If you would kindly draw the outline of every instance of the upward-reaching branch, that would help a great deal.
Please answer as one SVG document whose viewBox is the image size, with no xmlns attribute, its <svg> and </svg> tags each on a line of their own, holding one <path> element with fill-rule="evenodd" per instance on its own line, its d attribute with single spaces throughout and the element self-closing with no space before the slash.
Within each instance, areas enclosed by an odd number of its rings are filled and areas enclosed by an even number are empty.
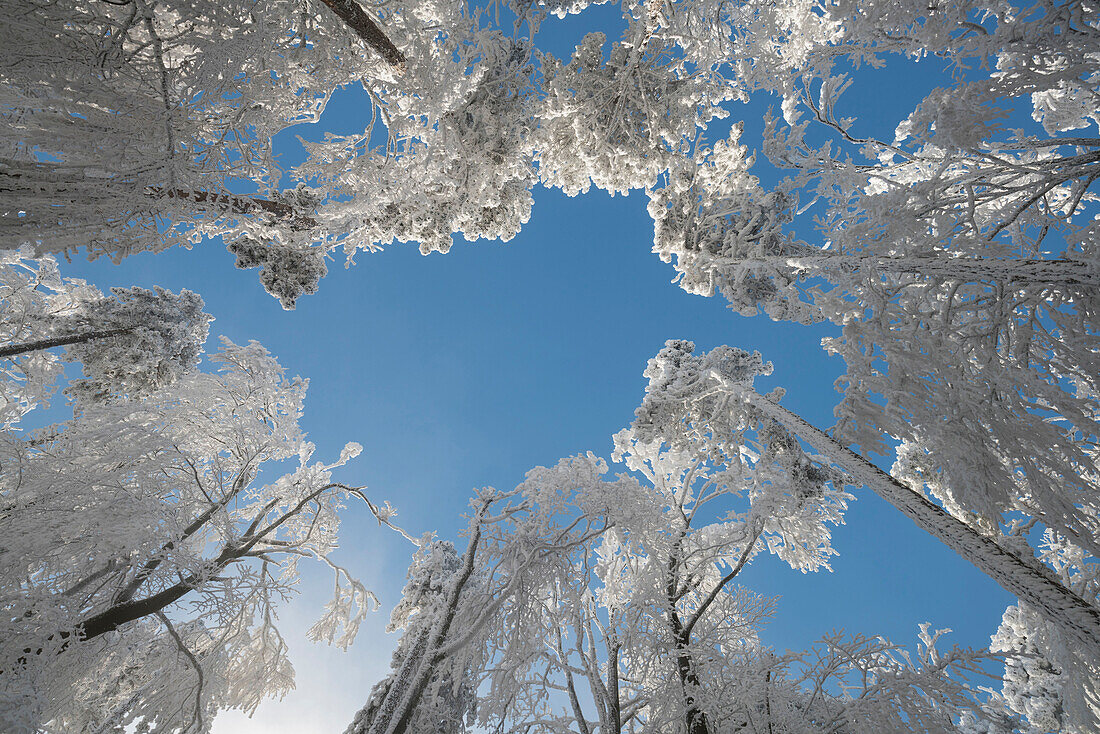
<svg viewBox="0 0 1100 734">
<path fill-rule="evenodd" d="M 249 483 L 251 476 L 251 466 L 246 465 L 239 473 L 230 490 L 219 502 L 214 503 L 183 529 L 178 537 L 164 544 L 162 548 L 143 565 L 131 580 L 114 598 L 114 604 L 122 604 L 130 601 L 148 578 L 154 573 L 170 552 L 201 529 L 218 511 L 226 507 Z"/>
</svg>

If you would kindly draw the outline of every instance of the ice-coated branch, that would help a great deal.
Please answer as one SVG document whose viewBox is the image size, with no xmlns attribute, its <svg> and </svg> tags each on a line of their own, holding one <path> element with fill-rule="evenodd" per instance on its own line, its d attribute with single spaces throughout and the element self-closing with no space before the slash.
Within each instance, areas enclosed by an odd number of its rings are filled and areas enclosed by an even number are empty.
<svg viewBox="0 0 1100 734">
<path fill-rule="evenodd" d="M 194 710 L 191 725 L 198 731 L 203 731 L 204 727 L 202 712 L 202 705 L 204 681 L 204 674 L 199 660 L 185 644 L 168 617 L 162 612 L 157 612 L 156 617 L 163 625 L 175 643 L 179 651 L 187 658 L 197 675 L 197 681 L 195 692 Z"/>
<path fill-rule="evenodd" d="M 336 593 L 310 636 L 343 646 L 352 640 L 373 595 L 328 557 L 338 547 L 339 513 L 348 494 L 366 498 L 361 488 L 332 481 L 332 471 L 360 453 L 361 447 L 351 441 L 333 463 L 309 463 L 314 450 L 299 426 L 307 382 L 291 376 L 256 342 L 242 347 L 228 342 L 212 359 L 222 369 L 207 373 L 190 366 L 177 380 L 139 399 L 85 404 L 71 420 L 46 429 L 33 450 L 17 438 L 0 443 L 1 536 L 9 538 L 0 557 L 0 606 L 13 611 L 0 640 L 0 699 L 21 688 L 37 693 L 65 723 L 93 732 L 102 722 L 97 718 L 88 727 L 78 723 L 107 713 L 122 728 L 155 711 L 160 729 L 182 732 L 205 727 L 218 710 L 236 706 L 250 712 L 264 699 L 294 686 L 286 648 L 273 625 L 274 606 L 292 592 L 300 557 L 321 560 L 336 571 Z M 190 676 L 181 643 L 202 663 L 201 686 L 178 685 Z M 298 461 L 294 470 L 256 483 L 268 462 Z M 120 299 L 115 306 L 140 309 L 144 298 Z M 384 520 L 394 513 L 385 503 L 371 503 Z M 193 311 L 202 303 L 185 298 L 180 310 Z M 41 689 L 39 680 L 48 680 L 61 694 Z M 0 730 L 11 730 L 0 705 Z M 188 721 L 192 710 L 201 710 L 203 721 Z M 176 634 L 162 622 L 169 618 Z"/>
<path fill-rule="evenodd" d="M 755 544 L 763 529 L 763 522 L 757 521 L 754 525 L 752 536 L 748 540 L 745 548 L 735 566 L 719 581 L 699 604 L 696 610 L 684 625 L 682 631 L 685 639 L 689 639 L 693 629 L 728 583 L 734 579 L 744 567 L 751 556 Z"/>
</svg>

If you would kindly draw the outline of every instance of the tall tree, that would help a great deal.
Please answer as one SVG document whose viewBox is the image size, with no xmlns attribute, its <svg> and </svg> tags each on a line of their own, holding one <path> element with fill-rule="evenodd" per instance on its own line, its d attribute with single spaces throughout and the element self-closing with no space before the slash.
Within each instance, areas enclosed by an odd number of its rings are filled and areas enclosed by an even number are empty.
<svg viewBox="0 0 1100 734">
<path fill-rule="evenodd" d="M 1022 601 L 1007 608 L 999 628 L 993 637 L 991 649 L 1006 656 L 1001 693 L 1009 709 L 1031 722 L 1034 731 L 1055 731 L 1075 734 L 1093 731 L 1100 727 L 1100 682 L 1095 665 L 1074 641 L 1031 605 Z M 1040 558 L 1055 570 L 1061 582 L 1095 605 L 1098 601 L 1097 565 L 1091 557 L 1066 539 L 1048 529 L 1043 532 L 1043 541 L 1040 546 Z"/>
<path fill-rule="evenodd" d="M 451 624 L 452 635 L 432 669 L 437 676 L 461 674 L 481 683 L 464 688 L 463 700 L 477 690 L 476 723 L 493 731 L 550 734 L 774 732 L 948 731 L 964 715 L 972 722 L 1012 723 L 994 701 L 986 703 L 967 681 L 994 657 L 983 651 L 936 651 L 936 634 L 924 628 L 916 658 L 884 640 L 833 635 L 805 655 L 775 655 L 756 636 L 773 603 L 735 586 L 733 581 L 753 557 L 768 550 L 803 571 L 826 567 L 831 554 L 828 526 L 839 521 L 849 495 L 832 485 L 843 477 L 807 453 L 785 430 L 766 419 L 745 425 L 745 436 L 728 438 L 698 434 L 692 448 L 662 446 L 626 430 L 616 437 L 616 455 L 637 473 L 607 479 L 607 464 L 590 454 L 532 470 L 509 500 L 484 519 L 476 566 Z M 394 661 L 398 672 L 425 638 L 424 629 L 440 617 L 423 590 L 447 587 L 446 580 L 460 575 L 458 558 L 447 546 L 426 554 L 424 545 L 410 568 L 410 583 L 395 615 L 406 629 Z M 456 700 L 453 685 L 427 692 L 416 715 L 426 731 L 464 731 L 461 717 L 431 718 Z M 401 732 L 376 717 L 387 713 L 380 699 L 402 680 L 397 672 L 378 687 L 348 732 Z M 405 621 L 412 608 L 424 610 L 419 624 Z M 731 450 L 745 462 L 738 468 L 725 463 Z"/>
<path fill-rule="evenodd" d="M 299 427 L 307 381 L 290 377 L 258 343 L 239 346 L 227 341 L 214 359 L 219 373 L 189 372 L 175 383 L 141 400 L 88 405 L 72 420 L 23 437 L 8 434 L 0 446 L 4 471 L 0 480 L 0 536 L 5 537 L 0 587 L 5 623 L 0 639 L 0 697 L 4 731 L 92 731 L 124 727 L 141 719 L 151 732 L 203 731 L 216 711 L 234 706 L 251 712 L 265 696 L 283 694 L 292 686 L 293 674 L 274 616 L 279 603 L 294 592 L 300 558 L 313 558 L 331 567 L 336 579 L 336 592 L 309 636 L 347 647 L 375 598 L 330 557 L 336 546 L 340 510 L 349 499 L 361 499 L 380 521 L 388 522 L 393 511 L 370 501 L 361 489 L 334 481 L 330 473 L 360 452 L 358 444 L 348 444 L 334 463 L 309 462 L 314 450 Z M 270 467 L 294 459 L 299 466 L 280 476 Z"/>
<path fill-rule="evenodd" d="M 522 494 L 522 487 L 510 493 L 485 488 L 472 501 L 467 533 L 470 542 L 459 560 L 451 546 L 425 539 L 413 561 L 403 600 L 394 611 L 391 625 L 404 630 L 403 641 L 393 661 L 394 672 L 373 689 L 368 701 L 348 729 L 349 734 L 404 734 L 422 726 L 444 732 L 464 729 L 463 715 L 472 705 L 469 697 L 476 688 L 486 661 L 485 640 L 493 631 L 513 596 L 526 593 L 532 579 L 538 579 L 558 568 L 569 551 L 605 531 L 607 523 L 601 518 L 580 516 L 559 525 L 560 513 L 566 511 L 568 496 L 546 493 L 536 499 Z M 528 530 L 518 536 L 511 533 L 513 520 Z M 488 548 L 500 549 L 504 555 L 497 556 Z M 487 566 L 485 558 L 496 558 Z"/>
<path fill-rule="evenodd" d="M 847 362 L 835 435 L 866 450 L 884 453 L 899 440 L 905 443 L 911 467 L 954 515 L 988 533 L 1017 511 L 1036 518 L 1098 555 L 1094 437 L 1098 430 L 1097 292 L 1100 284 L 1095 233 L 1098 140 L 1086 131 L 1096 123 L 1095 109 L 1077 101 L 1095 94 L 1098 16 L 1073 4 L 1021 3 L 1000 6 L 965 2 L 952 7 L 825 3 L 815 13 L 794 3 L 717 13 L 744 94 L 771 93 L 782 98 L 781 115 L 768 113 L 761 147 L 772 167 L 767 176 L 789 171 L 790 176 L 766 187 L 741 132 L 688 149 L 670 166 L 666 179 L 650 192 L 655 252 L 676 266 L 681 286 L 697 294 L 721 293 L 738 312 L 806 323 L 828 320 L 840 330 L 824 344 Z M 885 133 L 843 112 L 845 91 L 860 80 L 838 70 L 864 63 L 889 67 L 904 54 L 933 69 L 944 84 L 928 92 L 909 116 Z M 700 65 L 721 59 L 693 32 L 709 4 L 686 3 L 678 13 L 661 16 L 660 28 L 695 40 L 681 45 Z M 947 74 L 933 58 L 951 64 Z"/>
<path fill-rule="evenodd" d="M 807 323 L 829 321 L 843 330 L 825 345 L 848 362 L 836 436 L 878 453 L 900 439 L 947 510 L 985 532 L 1020 510 L 1096 553 L 1094 436 L 1100 431 L 1097 255 L 1095 246 L 1097 139 L 1078 131 L 1097 123 L 1094 110 L 1075 101 L 1095 92 L 1096 13 L 1041 3 L 935 6 L 790 2 L 737 5 L 692 1 L 668 5 L 625 3 L 623 38 L 608 48 L 602 33 L 588 34 L 567 64 L 533 46 L 536 36 L 505 44 L 489 34 L 453 35 L 471 73 L 451 69 L 461 91 L 391 104 L 389 144 L 372 149 L 370 132 L 315 147 L 307 170 L 349 198 L 344 219 L 350 247 L 376 248 L 391 241 L 418 241 L 424 253 L 449 250 L 453 236 L 510 238 L 528 218 L 535 181 L 575 194 L 595 186 L 614 192 L 646 188 L 655 225 L 654 252 L 675 264 L 682 288 L 709 296 L 719 291 L 739 312 Z M 846 64 L 892 65 L 904 56 L 946 60 L 955 70 L 921 100 L 912 114 L 886 135 L 842 114 Z M 792 173 L 774 186 L 764 186 L 738 124 L 727 139 L 714 139 L 704 127 L 728 113 L 723 103 L 768 94 L 781 98 L 781 115 L 768 114 L 761 148 L 775 171 Z M 1021 104 L 1033 113 L 1018 129 L 999 122 Z M 516 10 L 532 30 L 543 20 L 532 4 L 516 3 Z M 558 14 L 583 10 L 581 2 L 546 6 Z M 365 210 L 354 192 L 366 185 L 373 195 Z"/>
<path fill-rule="evenodd" d="M 645 400 L 638 411 L 635 426 L 643 435 L 678 447 L 700 432 L 722 436 L 738 436 L 747 417 L 761 416 L 777 422 L 819 452 L 826 461 L 846 471 L 852 483 L 866 486 L 1024 602 L 1038 610 L 1074 642 L 1093 668 L 1100 659 L 1100 609 L 1091 598 L 1084 598 L 1043 565 L 1026 542 L 1019 522 L 1007 530 L 1006 535 L 986 533 L 952 516 L 925 497 L 919 484 L 913 486 L 888 474 L 777 402 L 784 392 L 781 388 L 762 397 L 752 386 L 754 378 L 771 373 L 771 363 L 764 363 L 759 354 L 721 346 L 704 355 L 693 355 L 694 343 L 670 340 L 645 371 L 650 380 Z"/>
<path fill-rule="evenodd" d="M 916 657 L 885 640 L 833 634 L 805 654 L 777 655 L 762 645 L 757 634 L 774 603 L 735 586 L 739 573 L 761 553 L 770 553 L 802 572 L 830 568 L 832 526 L 840 524 L 850 496 L 842 487 L 853 480 L 833 458 L 809 453 L 794 431 L 766 410 L 732 403 L 719 376 L 751 386 L 752 378 L 771 370 L 758 355 L 723 348 L 698 358 L 686 342 L 673 342 L 647 366 L 650 384 L 634 426 L 615 435 L 615 458 L 632 471 L 609 478 L 607 464 L 590 453 L 534 469 L 512 493 L 482 492 L 472 503 L 471 542 L 461 560 L 449 544 L 422 544 L 411 566 L 405 596 L 394 612 L 395 625 L 404 629 L 391 676 L 376 687 L 348 734 L 392 734 L 415 718 L 426 731 L 465 731 L 463 718 L 494 731 L 551 734 L 642 733 L 953 731 L 960 722 L 974 731 L 1014 731 L 1018 714 L 1040 727 L 1044 719 L 1004 698 L 983 696 L 972 684 L 999 655 L 969 650 L 936 651 L 938 633 L 922 627 Z M 423 683 L 410 685 L 419 667 Z"/>
<path fill-rule="evenodd" d="M 474 561 L 480 540 L 475 523 L 475 534 L 461 559 L 451 543 L 426 537 L 415 554 L 408 570 L 408 580 L 399 603 L 393 611 L 387 631 L 404 630 L 391 663 L 393 673 L 372 688 L 368 700 L 348 729 L 348 734 L 364 734 L 376 732 L 424 732 L 428 734 L 452 734 L 463 731 L 474 700 L 473 679 L 463 658 L 441 656 L 440 650 L 461 604 L 476 594 L 479 579 L 473 577 Z"/>
</svg>

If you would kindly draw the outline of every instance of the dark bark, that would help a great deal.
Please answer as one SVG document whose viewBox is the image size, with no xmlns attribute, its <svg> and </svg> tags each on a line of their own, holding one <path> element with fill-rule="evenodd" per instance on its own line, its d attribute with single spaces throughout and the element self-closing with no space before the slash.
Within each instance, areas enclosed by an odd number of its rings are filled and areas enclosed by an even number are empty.
<svg viewBox="0 0 1100 734">
<path fill-rule="evenodd" d="M 668 576 L 666 592 L 668 601 L 668 623 L 673 639 L 676 652 L 676 672 L 683 691 L 685 708 L 684 719 L 687 734 L 710 734 L 709 723 L 705 714 L 699 707 L 695 695 L 700 683 L 689 648 L 692 629 L 686 627 L 676 609 L 676 601 L 679 597 L 677 589 L 677 569 L 679 565 L 679 548 L 685 535 L 682 531 L 674 551 L 670 556 L 668 563 Z"/>
<path fill-rule="evenodd" d="M 622 727 L 622 717 L 619 684 L 619 661 L 620 647 L 617 638 L 609 646 L 608 652 L 609 664 L 608 680 L 609 706 L 609 723 L 612 728 L 610 734 L 620 734 Z"/>
<path fill-rule="evenodd" d="M 295 208 L 289 204 L 256 197 L 180 189 L 167 189 L 163 187 L 151 186 L 146 189 L 147 194 L 154 197 L 175 198 L 190 201 L 197 204 L 223 208 L 232 213 L 241 214 L 251 214 L 259 212 L 265 212 L 289 223 L 292 230 L 307 230 L 316 227 L 318 223 L 314 218 L 299 214 Z"/>
<path fill-rule="evenodd" d="M 88 332 L 72 335 L 55 337 L 29 342 L 14 344 L 0 348 L 0 358 L 7 358 L 17 356 L 25 353 L 85 342 L 93 340 L 114 337 L 132 332 L 136 327 L 128 327 Z"/>
<path fill-rule="evenodd" d="M 88 641 L 146 616 L 158 614 L 190 592 L 199 588 L 210 578 L 234 562 L 257 555 L 252 549 L 291 517 L 322 493 L 336 487 L 346 487 L 337 483 L 330 483 L 312 492 L 262 530 L 257 528 L 279 498 L 274 499 L 262 508 L 237 542 L 226 544 L 216 558 L 209 561 L 202 573 L 193 573 L 173 585 L 142 599 L 135 601 L 128 599 L 162 562 L 164 550 L 169 550 L 175 545 L 171 541 L 162 546 L 162 552 L 146 563 L 123 592 L 124 601 L 117 601 L 103 611 L 88 617 L 76 625 L 73 631 L 62 631 L 50 636 L 48 640 L 60 639 L 62 643 L 56 652 L 62 653 L 74 639 Z M 224 506 L 224 502 L 216 505 L 199 516 L 183 531 L 187 534 L 192 534 L 213 516 L 214 512 Z M 249 483 L 251 471 L 241 471 L 225 503 Z M 27 648 L 16 664 L 25 665 L 29 656 L 41 654 L 43 649 Z"/>
<path fill-rule="evenodd" d="M 88 641 L 117 629 L 125 624 L 162 611 L 202 584 L 203 576 L 192 575 L 169 587 L 141 600 L 117 604 L 80 622 L 73 631 L 65 630 L 49 636 L 48 641 L 61 640 L 58 654 L 65 651 L 74 639 Z M 226 547 L 211 565 L 211 573 L 215 573 L 246 554 L 250 546 Z M 31 656 L 42 654 L 43 649 L 26 648 L 23 655 L 16 661 L 17 665 L 25 665 Z"/>
<path fill-rule="evenodd" d="M 116 604 L 108 609 L 85 620 L 77 628 L 77 636 L 83 640 L 90 640 L 116 629 L 130 622 L 162 611 L 202 584 L 206 575 L 191 575 L 177 583 L 143 599 Z M 210 575 L 222 570 L 231 563 L 245 556 L 255 541 L 251 541 L 243 545 L 226 547 L 211 564 Z"/>
<path fill-rule="evenodd" d="M 719 581 L 703 600 L 686 622 L 681 619 L 676 609 L 676 602 L 690 591 L 690 585 L 678 590 L 677 573 L 679 562 L 679 549 L 686 534 L 682 532 L 668 563 L 668 580 L 666 590 L 668 601 L 668 619 L 676 650 L 677 673 L 685 696 L 685 722 L 687 734 L 710 734 L 710 727 L 706 715 L 699 707 L 693 691 L 699 687 L 700 682 L 690 651 L 692 633 L 696 625 L 721 592 L 744 568 L 763 529 L 763 522 L 758 520 L 754 525 L 743 552 L 733 569 Z"/>
<path fill-rule="evenodd" d="M 685 633 L 680 623 L 679 616 L 673 613 L 670 618 L 671 626 L 675 637 L 677 673 L 685 696 L 685 722 L 687 734 L 710 734 L 709 723 L 705 714 L 699 707 L 694 691 L 699 688 L 700 682 L 689 648 L 690 635 Z"/>
<path fill-rule="evenodd" d="M 406 58 L 396 47 L 374 21 L 355 0 L 320 0 L 328 7 L 369 47 L 378 53 L 386 62 L 399 71 L 404 72 Z"/>
</svg>

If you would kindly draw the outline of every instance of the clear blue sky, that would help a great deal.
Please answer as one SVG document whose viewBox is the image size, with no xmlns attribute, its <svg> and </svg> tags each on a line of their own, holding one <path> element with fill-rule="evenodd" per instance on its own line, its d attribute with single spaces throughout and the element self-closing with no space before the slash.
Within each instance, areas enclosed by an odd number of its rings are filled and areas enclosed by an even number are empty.
<svg viewBox="0 0 1100 734">
<path fill-rule="evenodd" d="M 287 370 L 311 379 L 304 423 L 322 459 L 334 458 L 347 440 L 363 443 L 365 452 L 339 475 L 399 508 L 398 522 L 415 535 L 433 529 L 453 540 L 473 487 L 513 487 L 531 467 L 589 450 L 609 457 L 611 435 L 628 424 L 644 390 L 643 368 L 667 338 L 691 338 L 702 351 L 723 343 L 761 351 L 777 368 L 769 384 L 788 388 L 787 405 L 823 428 L 830 426 L 840 365 L 818 346 L 828 327 L 805 327 L 734 315 L 721 300 L 690 296 L 671 283 L 673 270 L 650 253 L 652 233 L 643 194 L 614 198 L 596 192 L 572 200 L 557 192 L 537 190 L 532 221 L 508 244 L 458 242 L 450 254 L 421 257 L 414 246 L 395 246 L 378 255 L 362 255 L 350 271 L 333 262 L 318 295 L 302 297 L 295 312 L 286 312 L 260 288 L 255 271 L 235 271 L 232 258 L 219 243 L 131 258 L 122 263 L 74 261 L 62 271 L 105 287 L 138 285 L 197 290 L 216 319 L 212 331 L 240 342 L 255 338 L 277 355 Z M 822 635 L 839 628 L 913 644 L 921 621 L 956 631 L 947 641 L 984 647 L 1011 599 L 1006 593 L 868 491 L 858 490 L 846 524 L 835 531 L 834 573 L 796 574 L 772 556 L 761 556 L 741 577 L 757 593 L 782 596 L 764 639 L 779 649 L 806 647 Z M 330 581 L 322 569 L 304 565 L 303 597 L 281 615 L 298 674 L 298 690 L 281 702 L 266 702 L 251 723 L 234 714 L 222 715 L 213 731 L 310 734 L 342 731 L 387 666 L 394 638 L 381 632 L 401 585 L 412 546 L 380 528 L 357 507 L 345 514 L 339 558 L 379 595 L 383 604 L 347 655 L 305 642 L 304 633 L 329 596 Z M 931 84 L 904 64 L 899 71 L 859 76 L 849 102 L 894 125 Z M 338 97 L 309 136 L 362 129 L 357 117 L 366 113 L 353 92 Z M 550 45 L 562 53 L 607 13 L 572 18 Z M 745 141 L 756 147 L 759 109 L 747 120 Z"/>
</svg>

